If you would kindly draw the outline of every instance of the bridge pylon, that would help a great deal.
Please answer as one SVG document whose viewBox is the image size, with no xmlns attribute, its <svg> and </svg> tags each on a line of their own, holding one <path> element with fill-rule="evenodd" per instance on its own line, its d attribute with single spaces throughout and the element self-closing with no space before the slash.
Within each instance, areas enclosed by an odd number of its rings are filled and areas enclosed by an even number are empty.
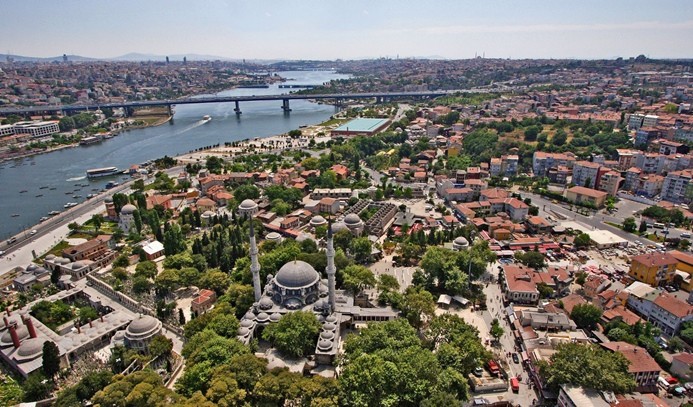
<svg viewBox="0 0 693 407">
<path fill-rule="evenodd" d="M 282 99 L 282 110 L 286 113 L 291 112 L 290 106 L 289 103 L 289 99 Z"/>
<path fill-rule="evenodd" d="M 242 113 L 240 109 L 239 101 L 235 101 L 235 106 L 234 111 L 237 116 L 240 116 Z"/>
</svg>

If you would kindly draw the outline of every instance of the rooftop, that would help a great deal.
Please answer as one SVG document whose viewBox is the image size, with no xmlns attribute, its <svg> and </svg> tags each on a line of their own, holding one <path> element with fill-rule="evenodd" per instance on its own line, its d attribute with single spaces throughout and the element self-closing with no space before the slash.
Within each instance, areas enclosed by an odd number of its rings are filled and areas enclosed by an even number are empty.
<svg viewBox="0 0 693 407">
<path fill-rule="evenodd" d="M 343 124 L 334 130 L 344 132 L 348 131 L 359 132 L 373 132 L 377 131 L 382 127 L 388 123 L 387 119 L 359 118 L 357 118 Z"/>
</svg>

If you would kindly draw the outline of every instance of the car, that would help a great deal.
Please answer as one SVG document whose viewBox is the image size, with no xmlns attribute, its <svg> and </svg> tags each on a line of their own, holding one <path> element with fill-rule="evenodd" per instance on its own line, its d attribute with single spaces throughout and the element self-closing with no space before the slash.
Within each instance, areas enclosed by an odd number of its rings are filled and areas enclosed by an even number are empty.
<svg viewBox="0 0 693 407">
<path fill-rule="evenodd" d="M 691 238 L 691 233 L 685 232 L 684 232 L 680 234 L 680 237 L 683 238 Z"/>
<path fill-rule="evenodd" d="M 674 286 L 668 285 L 666 287 L 665 285 L 665 290 L 669 292 L 676 292 L 677 290 Z"/>
<path fill-rule="evenodd" d="M 481 367 L 476 367 L 473 372 L 473 374 L 477 377 L 482 377 L 483 375 L 483 368 Z"/>
<path fill-rule="evenodd" d="M 519 358 L 517 353 L 512 353 L 512 359 L 514 363 L 519 364 Z"/>
<path fill-rule="evenodd" d="M 32 235 L 32 236 L 36 234 L 37 232 L 37 230 L 33 229 L 35 230 L 31 230 L 30 235 Z"/>
<path fill-rule="evenodd" d="M 8 240 L 8 244 L 12 244 L 16 242 L 17 240 L 17 238 L 15 237 L 13 237 Z"/>
<path fill-rule="evenodd" d="M 0 257 L 4 255 L 5 253 L 5 251 L 0 250 Z"/>
</svg>

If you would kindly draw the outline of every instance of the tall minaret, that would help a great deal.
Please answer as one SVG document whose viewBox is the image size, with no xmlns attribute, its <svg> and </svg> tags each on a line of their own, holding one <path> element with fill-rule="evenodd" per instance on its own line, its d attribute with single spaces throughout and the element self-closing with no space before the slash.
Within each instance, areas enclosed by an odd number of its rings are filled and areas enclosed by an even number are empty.
<svg viewBox="0 0 693 407">
<path fill-rule="evenodd" d="M 335 256 L 335 252 L 333 244 L 333 240 L 332 225 L 329 221 L 327 232 L 327 246 L 326 250 L 327 262 L 326 271 L 328 278 L 328 285 L 329 303 L 331 307 L 332 311 L 334 311 L 336 302 L 335 299 L 335 281 L 336 269 L 334 261 Z"/>
<path fill-rule="evenodd" d="M 254 232 L 253 219 L 249 215 L 250 227 L 250 254 L 251 262 L 250 269 L 252 274 L 255 302 L 259 301 L 261 297 L 260 268 L 260 265 L 258 259 L 258 250 L 257 246 Z"/>
</svg>

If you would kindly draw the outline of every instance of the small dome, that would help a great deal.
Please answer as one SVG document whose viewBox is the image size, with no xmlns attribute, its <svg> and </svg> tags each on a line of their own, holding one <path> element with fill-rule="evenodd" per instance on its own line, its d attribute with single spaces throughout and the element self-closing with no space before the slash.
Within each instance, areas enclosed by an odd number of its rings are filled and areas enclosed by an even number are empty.
<svg viewBox="0 0 693 407">
<path fill-rule="evenodd" d="M 130 204 L 125 204 L 121 209 L 121 214 L 133 214 L 136 209 L 137 211 L 137 209 L 134 205 Z"/>
<path fill-rule="evenodd" d="M 105 198 L 104 201 L 104 202 L 108 203 L 112 203 L 113 201 L 112 197 L 110 196 L 109 196 Z"/>
<path fill-rule="evenodd" d="M 316 301 L 313 306 L 314 310 L 318 311 L 322 310 L 325 306 L 325 300 L 323 299 L 319 299 L 321 300 Z"/>
<path fill-rule="evenodd" d="M 353 213 L 349 213 L 344 219 L 344 223 L 348 226 L 352 226 L 360 224 L 362 222 L 360 217 L 357 214 Z"/>
<path fill-rule="evenodd" d="M 45 260 L 51 261 L 55 259 L 57 257 L 53 254 L 50 254 L 45 257 Z"/>
<path fill-rule="evenodd" d="M 334 337 L 334 333 L 333 333 L 329 331 L 324 331 L 320 334 L 320 338 L 323 339 L 328 340 L 332 340 Z"/>
<path fill-rule="evenodd" d="M 32 263 L 30 264 L 26 267 L 26 271 L 33 271 L 37 269 L 39 267 L 35 264 Z"/>
<path fill-rule="evenodd" d="M 273 307 L 274 304 L 272 300 L 266 297 L 264 297 L 260 299 L 259 304 L 259 308 L 265 310 L 267 310 Z"/>
<path fill-rule="evenodd" d="M 240 205 L 239 204 L 239 209 L 246 210 L 250 210 L 256 208 L 258 205 L 254 201 L 250 199 L 245 199 L 247 200 L 242 201 Z"/>
<path fill-rule="evenodd" d="M 132 335 L 138 335 L 147 333 L 152 331 L 156 329 L 161 323 L 155 318 L 147 315 L 144 315 L 132 321 L 128 326 L 125 333 Z"/>
<path fill-rule="evenodd" d="M 320 323 L 324 323 L 325 321 L 325 317 L 322 315 L 318 315 L 317 318 Z"/>
<path fill-rule="evenodd" d="M 329 314 L 325 319 L 326 322 L 331 323 L 335 323 L 337 322 L 337 318 L 333 314 Z"/>
<path fill-rule="evenodd" d="M 25 325 L 18 325 L 16 328 L 16 332 L 19 339 L 21 341 L 29 337 L 29 332 Z M 0 344 L 12 344 L 12 338 L 8 329 L 0 338 Z"/>
<path fill-rule="evenodd" d="M 202 214 L 202 217 L 210 218 L 215 216 L 215 213 L 209 209 Z"/>
<path fill-rule="evenodd" d="M 253 324 L 252 320 L 246 319 L 242 319 L 240 322 L 240 326 L 245 328 L 249 328 L 253 326 Z"/>
<path fill-rule="evenodd" d="M 331 341 L 327 340 L 320 340 L 318 343 L 318 349 L 325 352 L 331 350 L 333 345 Z"/>
<path fill-rule="evenodd" d="M 269 319 L 269 315 L 267 314 L 268 313 L 262 312 L 257 315 L 257 321 L 262 323 L 263 322 L 267 322 Z"/>
<path fill-rule="evenodd" d="M 265 238 L 269 241 L 277 241 L 281 240 L 281 236 L 279 233 L 275 232 L 271 232 L 267 234 Z"/>
<path fill-rule="evenodd" d="M 255 320 L 256 316 L 253 312 L 249 310 L 245 315 L 244 318 L 250 320 Z"/>
<path fill-rule="evenodd" d="M 336 325 L 333 323 L 326 323 L 323 325 L 323 329 L 327 331 L 332 331 L 336 330 Z"/>
<path fill-rule="evenodd" d="M 240 327 L 238 331 L 238 333 L 239 335 L 245 337 L 246 335 L 247 337 L 250 332 L 250 330 L 249 329 L 244 327 Z"/>
<path fill-rule="evenodd" d="M 43 345 L 44 341 L 39 338 L 31 338 L 24 341 L 20 346 L 17 351 L 17 356 L 21 357 L 21 359 L 33 359 L 41 355 L 43 350 Z"/>
<path fill-rule="evenodd" d="M 62 258 L 57 259 L 57 263 L 62 264 L 60 265 L 65 265 L 69 263 L 70 261 L 69 259 L 60 257 Z"/>
<path fill-rule="evenodd" d="M 286 288 L 300 288 L 309 286 L 319 281 L 320 277 L 316 270 L 309 264 L 303 261 L 295 260 L 284 264 L 277 273 L 275 277 L 275 281 L 277 284 Z"/>
<path fill-rule="evenodd" d="M 74 270 L 77 270 L 82 268 L 86 266 L 85 265 L 83 262 L 79 261 L 73 263 L 71 268 Z"/>
<path fill-rule="evenodd" d="M 315 215 L 310 221 L 310 225 L 314 227 L 315 227 L 327 224 L 327 223 L 326 219 L 323 216 L 319 215 Z"/>
<path fill-rule="evenodd" d="M 335 233 L 336 233 L 342 230 L 348 230 L 347 225 L 343 222 L 334 222 L 336 223 L 332 224 L 332 232 Z"/>
<path fill-rule="evenodd" d="M 282 315 L 279 313 L 272 313 L 270 316 L 270 320 L 273 322 L 277 322 L 281 319 Z"/>
<path fill-rule="evenodd" d="M 456 238 L 453 243 L 458 246 L 462 246 L 464 247 L 469 245 L 469 243 L 466 238 L 462 237 L 464 236 L 460 236 Z"/>
<path fill-rule="evenodd" d="M 367 188 L 367 191 L 370 192 L 376 192 L 378 188 L 374 186 L 371 185 L 371 186 Z"/>
</svg>

